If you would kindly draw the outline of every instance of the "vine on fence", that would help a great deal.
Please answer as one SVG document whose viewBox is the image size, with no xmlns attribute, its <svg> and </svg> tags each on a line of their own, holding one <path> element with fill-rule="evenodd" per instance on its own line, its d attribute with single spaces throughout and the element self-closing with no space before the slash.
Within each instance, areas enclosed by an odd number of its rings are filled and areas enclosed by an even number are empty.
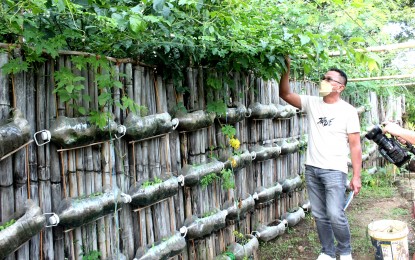
<svg viewBox="0 0 415 260">
<path fill-rule="evenodd" d="M 146 113 L 146 108 L 138 105 L 129 97 L 127 95 L 123 95 L 120 100 L 115 100 L 113 95 L 116 88 L 121 89 L 123 88 L 123 84 L 121 80 L 125 79 L 126 75 L 121 73 L 116 74 L 115 70 L 108 61 L 104 58 L 75 56 L 71 58 L 71 60 L 77 69 L 80 70 L 92 69 L 96 73 L 95 82 L 99 91 L 98 100 L 98 108 L 87 110 L 78 100 L 83 100 L 90 103 L 92 99 L 90 95 L 83 94 L 85 87 L 84 83 L 85 78 L 81 76 L 78 76 L 68 68 L 62 68 L 54 74 L 56 82 L 56 86 L 54 91 L 59 97 L 62 102 L 68 102 L 80 115 L 89 115 L 91 123 L 94 123 L 101 128 L 105 127 L 109 119 L 112 119 L 112 115 L 108 112 L 105 112 L 105 107 L 114 105 L 123 110 L 127 109 L 132 112 L 142 114 Z"/>
</svg>

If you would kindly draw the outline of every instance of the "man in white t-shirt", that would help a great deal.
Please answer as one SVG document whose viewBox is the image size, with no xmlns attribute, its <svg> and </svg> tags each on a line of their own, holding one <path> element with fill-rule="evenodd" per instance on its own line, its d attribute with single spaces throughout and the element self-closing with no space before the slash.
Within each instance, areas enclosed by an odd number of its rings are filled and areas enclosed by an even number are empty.
<svg viewBox="0 0 415 260">
<path fill-rule="evenodd" d="M 350 187 L 354 192 L 354 196 L 359 193 L 361 186 L 360 174 L 362 165 L 360 135 L 360 126 L 357 111 L 353 106 L 341 99 L 340 95 L 347 83 L 347 75 L 339 69 L 330 69 L 322 79 L 319 92 L 321 97 L 301 95 L 292 92 L 289 85 L 290 67 L 290 59 L 286 58 L 287 71 L 281 75 L 279 90 L 280 97 L 288 103 L 306 112 L 308 123 L 308 140 L 305 178 L 313 215 L 315 220 L 320 241 L 322 247 L 321 252 L 317 260 L 336 259 L 336 254 L 340 255 L 341 260 L 352 260 L 350 242 L 351 238 L 349 224 L 344 209 L 348 167 L 347 162 L 350 151 L 353 172 L 353 176 L 350 182 Z"/>
</svg>

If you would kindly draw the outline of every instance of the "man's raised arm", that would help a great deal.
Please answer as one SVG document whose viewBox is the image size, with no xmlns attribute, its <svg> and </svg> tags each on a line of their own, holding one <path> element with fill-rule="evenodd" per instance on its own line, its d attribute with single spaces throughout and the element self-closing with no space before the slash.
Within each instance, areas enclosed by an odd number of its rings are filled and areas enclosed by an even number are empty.
<svg viewBox="0 0 415 260">
<path fill-rule="evenodd" d="M 279 96 L 285 101 L 291 105 L 300 109 L 301 109 L 301 101 L 300 97 L 297 93 L 291 92 L 290 85 L 289 86 L 290 68 L 290 58 L 286 56 L 285 61 L 287 66 L 287 70 L 283 73 L 280 80 L 279 89 Z"/>
</svg>

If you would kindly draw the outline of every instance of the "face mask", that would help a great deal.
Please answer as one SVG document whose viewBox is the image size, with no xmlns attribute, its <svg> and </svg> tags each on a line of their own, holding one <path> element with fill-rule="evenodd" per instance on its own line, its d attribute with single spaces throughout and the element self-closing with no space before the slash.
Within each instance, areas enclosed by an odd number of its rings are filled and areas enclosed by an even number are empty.
<svg viewBox="0 0 415 260">
<path fill-rule="evenodd" d="M 333 91 L 333 86 L 328 82 L 324 80 L 323 81 L 322 80 L 320 84 L 319 95 L 322 97 L 327 96 L 329 94 Z"/>
</svg>

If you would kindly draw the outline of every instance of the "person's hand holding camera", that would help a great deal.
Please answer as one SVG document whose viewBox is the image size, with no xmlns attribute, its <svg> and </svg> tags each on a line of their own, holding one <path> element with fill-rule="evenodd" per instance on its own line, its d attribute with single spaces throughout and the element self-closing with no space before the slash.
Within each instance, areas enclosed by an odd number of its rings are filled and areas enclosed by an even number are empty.
<svg viewBox="0 0 415 260">
<path fill-rule="evenodd" d="M 414 144 L 415 142 L 415 131 L 410 130 L 404 128 L 393 122 L 384 122 L 381 124 L 385 127 L 383 127 L 383 131 L 384 133 L 388 133 L 395 137 L 400 143 L 405 144 L 409 143 L 410 144 Z"/>
</svg>

